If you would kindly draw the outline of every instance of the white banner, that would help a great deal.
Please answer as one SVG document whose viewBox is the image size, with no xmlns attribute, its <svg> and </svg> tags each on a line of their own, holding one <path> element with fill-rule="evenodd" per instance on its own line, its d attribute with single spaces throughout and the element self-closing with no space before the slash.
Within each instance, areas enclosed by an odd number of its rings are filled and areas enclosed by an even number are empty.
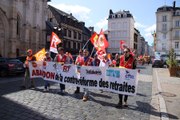
<svg viewBox="0 0 180 120">
<path fill-rule="evenodd" d="M 138 84 L 137 75 L 137 70 L 128 69 L 122 68 L 106 67 L 86 66 L 78 66 L 71 64 L 66 64 L 62 65 L 58 63 L 54 62 L 44 62 L 40 61 L 38 62 L 33 62 L 29 63 L 29 67 L 30 73 L 31 78 L 36 78 L 40 77 L 46 80 L 54 82 L 66 84 L 74 86 L 77 86 L 85 88 L 96 89 L 101 89 L 106 91 L 110 91 L 116 93 L 130 95 L 136 95 L 137 89 L 137 82 Z"/>
</svg>

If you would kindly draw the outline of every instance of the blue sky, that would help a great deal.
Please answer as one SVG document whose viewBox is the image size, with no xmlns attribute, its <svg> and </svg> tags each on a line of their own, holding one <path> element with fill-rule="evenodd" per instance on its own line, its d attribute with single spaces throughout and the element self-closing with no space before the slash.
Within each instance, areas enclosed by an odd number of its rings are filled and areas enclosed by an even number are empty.
<svg viewBox="0 0 180 120">
<path fill-rule="evenodd" d="M 93 26 L 94 26 L 96 32 L 100 32 L 100 29 L 103 28 L 103 30 L 106 30 L 108 21 L 107 20 L 109 14 L 109 10 L 112 9 L 113 13 L 122 10 L 129 10 L 133 16 L 135 20 L 135 27 L 140 31 L 141 35 L 145 38 L 150 46 L 153 42 L 153 38 L 151 34 L 156 28 L 156 16 L 155 12 L 157 11 L 157 8 L 163 6 L 163 5 L 172 6 L 174 0 L 51 0 L 51 2 L 49 2 L 49 4 L 67 13 L 72 13 L 74 17 L 75 17 L 80 21 L 84 21 L 86 26 L 86 27 Z M 176 0 L 176 6 L 180 7 L 180 0 Z"/>
</svg>

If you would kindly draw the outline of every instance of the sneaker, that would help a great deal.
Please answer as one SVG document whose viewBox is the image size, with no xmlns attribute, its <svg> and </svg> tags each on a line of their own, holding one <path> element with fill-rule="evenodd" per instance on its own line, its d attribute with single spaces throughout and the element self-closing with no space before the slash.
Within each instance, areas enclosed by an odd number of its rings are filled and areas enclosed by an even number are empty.
<svg viewBox="0 0 180 120">
<path fill-rule="evenodd" d="M 76 89 L 74 93 L 75 94 L 81 93 L 80 92 L 80 91 Z"/>
<path fill-rule="evenodd" d="M 100 93 L 103 93 L 103 91 L 104 90 L 100 89 Z"/>
<path fill-rule="evenodd" d="M 83 96 L 83 99 L 82 99 L 85 103 L 88 99 L 88 97 L 87 96 Z"/>
<path fill-rule="evenodd" d="M 46 92 L 47 92 L 47 89 L 44 88 L 43 91 Z"/>
<path fill-rule="evenodd" d="M 63 90 L 61 90 L 57 92 L 61 95 L 65 95 L 65 91 Z"/>
<path fill-rule="evenodd" d="M 49 89 L 51 88 L 47 87 L 47 91 L 49 91 Z"/>
<path fill-rule="evenodd" d="M 122 108 L 122 102 L 120 102 L 114 107 L 118 108 Z"/>
<path fill-rule="evenodd" d="M 124 107 L 128 107 L 128 106 L 127 102 L 124 102 Z"/>
<path fill-rule="evenodd" d="M 24 86 L 20 86 L 21 91 L 22 90 L 26 89 L 26 87 Z"/>
</svg>

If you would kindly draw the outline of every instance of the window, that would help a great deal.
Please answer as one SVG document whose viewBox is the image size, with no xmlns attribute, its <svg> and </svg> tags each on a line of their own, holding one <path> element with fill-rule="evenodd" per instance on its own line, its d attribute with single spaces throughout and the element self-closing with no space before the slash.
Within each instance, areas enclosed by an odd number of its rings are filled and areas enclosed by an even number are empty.
<svg viewBox="0 0 180 120">
<path fill-rule="evenodd" d="M 68 30 L 68 37 L 71 37 L 71 30 Z"/>
<path fill-rule="evenodd" d="M 81 40 L 81 33 L 78 33 L 78 39 Z"/>
<path fill-rule="evenodd" d="M 163 39 L 166 39 L 166 34 L 163 34 Z"/>
<path fill-rule="evenodd" d="M 167 22 L 167 16 L 162 16 L 162 20 L 163 22 Z"/>
<path fill-rule="evenodd" d="M 180 27 L 180 21 L 175 21 L 175 27 Z"/>
<path fill-rule="evenodd" d="M 115 29 L 115 23 L 111 23 L 111 29 Z"/>
<path fill-rule="evenodd" d="M 69 40 L 68 44 L 68 48 L 71 48 L 71 42 Z"/>
<path fill-rule="evenodd" d="M 163 42 L 162 44 L 162 50 L 165 51 L 166 50 L 166 46 Z"/>
<path fill-rule="evenodd" d="M 163 24 L 162 27 L 162 31 L 167 31 L 167 24 Z"/>
<path fill-rule="evenodd" d="M 177 10 L 176 15 L 179 16 L 180 14 L 179 10 L 178 12 Z"/>
<path fill-rule="evenodd" d="M 81 47 L 81 43 L 78 43 L 78 49 L 82 48 Z"/>
<path fill-rule="evenodd" d="M 176 30 L 175 33 L 175 38 L 179 38 L 180 34 L 180 31 L 178 30 Z"/>
<path fill-rule="evenodd" d="M 113 13 L 112 18 L 115 18 L 115 15 Z"/>
<path fill-rule="evenodd" d="M 20 35 L 20 18 L 21 17 L 17 16 L 17 26 L 16 31 L 17 35 Z"/>
<path fill-rule="evenodd" d="M 63 35 L 66 36 L 67 36 L 67 29 L 63 29 Z"/>
<path fill-rule="evenodd" d="M 76 49 L 76 42 L 73 42 L 73 48 Z"/>
<path fill-rule="evenodd" d="M 78 32 L 74 31 L 74 39 L 77 39 L 77 33 Z"/>
<path fill-rule="evenodd" d="M 118 18 L 121 18 L 121 14 L 118 14 Z"/>
<path fill-rule="evenodd" d="M 175 49 L 178 49 L 179 47 L 179 42 L 175 42 Z"/>
</svg>

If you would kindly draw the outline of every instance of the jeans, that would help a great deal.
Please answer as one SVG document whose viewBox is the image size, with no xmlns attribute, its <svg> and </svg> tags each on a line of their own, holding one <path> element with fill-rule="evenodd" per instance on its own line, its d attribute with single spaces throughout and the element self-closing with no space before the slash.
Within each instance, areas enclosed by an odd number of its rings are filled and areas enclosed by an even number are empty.
<svg viewBox="0 0 180 120">
<path fill-rule="evenodd" d="M 119 103 L 122 103 L 123 101 L 123 94 L 119 94 Z M 124 102 L 127 102 L 128 96 L 129 95 L 124 95 Z"/>
</svg>

